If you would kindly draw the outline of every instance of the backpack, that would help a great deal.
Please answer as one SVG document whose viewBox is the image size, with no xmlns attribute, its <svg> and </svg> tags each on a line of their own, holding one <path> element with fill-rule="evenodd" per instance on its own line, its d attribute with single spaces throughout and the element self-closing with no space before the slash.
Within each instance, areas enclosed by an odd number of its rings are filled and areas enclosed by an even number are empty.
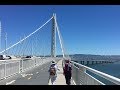
<svg viewBox="0 0 120 90">
<path fill-rule="evenodd" d="M 51 66 L 50 69 L 50 75 L 54 76 L 56 74 L 56 70 L 54 66 Z"/>
</svg>

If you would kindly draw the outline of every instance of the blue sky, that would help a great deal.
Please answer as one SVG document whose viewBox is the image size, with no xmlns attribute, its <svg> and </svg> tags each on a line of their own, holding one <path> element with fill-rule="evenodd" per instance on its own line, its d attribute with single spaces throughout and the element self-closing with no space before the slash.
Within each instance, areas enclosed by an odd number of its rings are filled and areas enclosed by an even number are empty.
<svg viewBox="0 0 120 90">
<path fill-rule="evenodd" d="M 45 22 L 51 17 L 53 13 L 57 13 L 57 18 L 60 30 L 63 38 L 66 51 L 70 54 L 90 54 L 109 55 L 120 55 L 120 5 L 0 5 L 0 19 L 2 23 L 2 30 L 8 33 L 8 47 L 11 42 L 13 44 L 19 40 L 20 36 L 27 35 L 35 30 Z"/>
</svg>

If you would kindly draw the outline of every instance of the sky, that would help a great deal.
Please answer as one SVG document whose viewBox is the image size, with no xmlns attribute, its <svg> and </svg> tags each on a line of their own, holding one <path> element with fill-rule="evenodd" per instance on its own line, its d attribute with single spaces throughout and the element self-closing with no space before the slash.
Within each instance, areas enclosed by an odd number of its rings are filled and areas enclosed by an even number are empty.
<svg viewBox="0 0 120 90">
<path fill-rule="evenodd" d="M 0 5 L 0 20 L 2 24 L 2 31 L 7 32 L 8 38 L 8 46 L 15 43 L 19 40 L 20 36 L 27 35 L 29 34 L 35 30 L 40 26 L 46 22 L 52 15 L 52 14 L 56 12 L 57 20 L 62 37 L 64 41 L 64 46 L 67 53 L 72 54 L 86 54 L 105 55 L 120 55 L 120 5 Z"/>
</svg>

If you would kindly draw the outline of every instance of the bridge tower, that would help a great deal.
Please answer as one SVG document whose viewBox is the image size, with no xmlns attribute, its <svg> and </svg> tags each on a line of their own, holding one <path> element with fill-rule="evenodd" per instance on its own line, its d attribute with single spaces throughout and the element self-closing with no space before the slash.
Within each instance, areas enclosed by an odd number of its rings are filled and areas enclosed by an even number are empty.
<svg viewBox="0 0 120 90">
<path fill-rule="evenodd" d="M 51 39 L 51 57 L 56 57 L 55 53 L 56 43 L 56 29 L 55 20 L 56 16 L 53 12 L 52 24 L 52 28 Z"/>
</svg>

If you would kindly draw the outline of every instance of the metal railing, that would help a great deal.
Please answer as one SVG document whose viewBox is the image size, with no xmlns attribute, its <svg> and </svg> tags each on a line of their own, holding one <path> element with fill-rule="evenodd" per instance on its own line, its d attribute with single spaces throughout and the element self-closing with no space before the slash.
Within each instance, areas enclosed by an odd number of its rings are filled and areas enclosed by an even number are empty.
<svg viewBox="0 0 120 90">
<path fill-rule="evenodd" d="M 0 60 L 0 80 L 6 79 L 6 78 L 14 75 L 25 71 L 35 67 L 41 65 L 51 62 L 53 60 L 60 60 L 58 58 L 54 58 L 46 57 L 44 58 L 38 57 L 35 58 L 27 59 L 11 60 Z"/>
<path fill-rule="evenodd" d="M 74 81 L 76 85 L 106 85 L 104 84 L 106 83 L 102 82 L 94 77 L 88 73 L 86 72 L 88 71 L 98 76 L 103 78 L 104 79 L 109 81 L 115 84 L 120 85 L 120 79 L 113 76 L 107 74 L 99 71 L 86 66 L 75 62 L 73 61 L 71 61 L 72 67 L 72 78 Z"/>
</svg>

